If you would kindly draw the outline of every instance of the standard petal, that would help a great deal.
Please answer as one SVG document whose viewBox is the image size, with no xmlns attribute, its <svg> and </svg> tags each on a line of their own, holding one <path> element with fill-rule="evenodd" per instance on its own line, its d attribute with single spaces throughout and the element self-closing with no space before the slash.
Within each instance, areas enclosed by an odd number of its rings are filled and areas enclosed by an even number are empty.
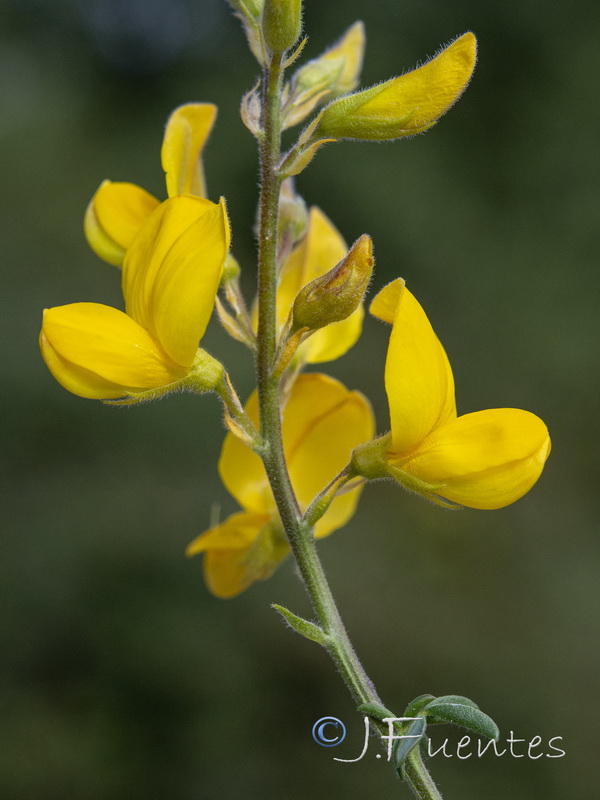
<svg viewBox="0 0 600 800">
<path fill-rule="evenodd" d="M 314 531 L 315 539 L 324 538 L 345 525 L 354 515 L 363 487 L 362 485 L 340 496 L 336 497 L 322 518 L 316 523 Z"/>
<path fill-rule="evenodd" d="M 399 302 L 405 287 L 405 282 L 402 278 L 398 278 L 385 286 L 373 299 L 369 308 L 371 314 L 382 321 L 391 325 L 394 321 Z"/>
<path fill-rule="evenodd" d="M 394 319 L 385 366 L 385 384 L 390 410 L 392 441 L 392 451 L 398 455 L 405 454 L 417 445 L 438 426 L 456 416 L 453 375 L 446 354 L 423 309 L 409 290 L 405 288 L 401 292 Z M 383 290 L 388 293 L 388 298 L 383 298 L 379 312 L 385 314 L 383 307 L 400 284 L 395 283 Z"/>
<path fill-rule="evenodd" d="M 201 337 L 205 330 L 213 307 L 223 263 L 229 247 L 229 226 L 224 202 L 218 205 L 201 198 L 185 195 L 168 199 L 152 214 L 129 249 L 123 267 L 123 290 L 128 314 L 156 337 L 173 360 L 187 367 L 192 363 Z"/>
<path fill-rule="evenodd" d="M 186 551 L 188 555 L 204 552 L 204 577 L 208 588 L 216 596 L 225 599 L 238 595 L 256 581 L 268 578 L 290 551 L 282 532 L 270 524 L 270 516 L 241 512 L 231 516 L 220 525 L 209 530 L 189 545 Z"/>
<path fill-rule="evenodd" d="M 174 110 L 168 120 L 163 141 L 161 156 L 163 170 L 165 171 L 168 196 L 172 197 L 181 194 L 190 194 L 206 197 L 206 189 L 201 154 L 216 119 L 217 106 L 207 103 L 190 103 L 182 106 Z"/>
<path fill-rule="evenodd" d="M 96 399 L 111 399 L 170 384 L 185 377 L 186 370 L 171 360 L 153 338 L 134 321 L 121 311 L 108 306 L 92 303 L 78 303 L 45 310 L 40 342 L 43 356 L 54 377 L 70 391 L 81 396 Z"/>
<path fill-rule="evenodd" d="M 146 220 L 159 204 L 158 200 L 143 189 L 131 183 L 104 181 L 101 185 L 88 205 L 84 219 L 84 231 L 89 245 L 102 259 L 116 266 L 121 266 L 127 249 Z"/>
<path fill-rule="evenodd" d="M 364 309 L 361 304 L 347 319 L 329 325 L 318 330 L 303 343 L 298 350 L 299 357 L 305 363 L 313 364 L 331 361 L 343 356 L 360 338 L 364 316 Z"/>
<path fill-rule="evenodd" d="M 173 360 L 180 364 L 191 366 L 214 307 L 222 271 L 229 248 L 229 223 L 224 201 L 221 201 L 184 232 L 169 251 L 157 274 L 152 293 L 152 308 L 153 326 L 159 341 Z"/>
<path fill-rule="evenodd" d="M 372 438 L 374 431 L 374 423 L 370 404 L 361 393 L 349 391 L 341 382 L 323 374 L 313 373 L 299 376 L 284 410 L 282 427 L 284 446 L 290 477 L 301 507 L 306 508 L 318 493 L 349 463 L 352 450 L 358 445 Z M 324 523 L 321 527 L 321 535 L 331 532 L 337 525 L 332 514 L 329 528 Z M 348 501 L 349 517 L 356 503 Z"/>
<path fill-rule="evenodd" d="M 497 509 L 516 501 L 532 487 L 539 477 L 550 451 L 550 439 L 545 423 L 532 413 L 518 409 L 505 408 L 487 410 L 461 416 L 436 429 L 406 460 L 397 462 L 400 469 L 427 483 L 439 486 L 437 494 L 459 504 L 478 509 Z"/>
<path fill-rule="evenodd" d="M 225 438 L 218 466 L 220 476 L 226 488 L 242 507 L 248 511 L 265 514 L 276 514 L 275 504 L 263 464 L 259 456 L 243 444 L 241 440 L 229 432 Z M 250 397 L 245 406 L 245 410 L 256 427 L 259 423 L 258 396 L 256 390 Z"/>
<path fill-rule="evenodd" d="M 213 549 L 230 550 L 246 550 L 256 538 L 262 527 L 270 522 L 270 515 L 260 514 L 242 511 L 229 516 L 224 522 L 211 528 L 203 533 L 191 542 L 186 549 L 186 555 L 191 556 Z"/>
</svg>

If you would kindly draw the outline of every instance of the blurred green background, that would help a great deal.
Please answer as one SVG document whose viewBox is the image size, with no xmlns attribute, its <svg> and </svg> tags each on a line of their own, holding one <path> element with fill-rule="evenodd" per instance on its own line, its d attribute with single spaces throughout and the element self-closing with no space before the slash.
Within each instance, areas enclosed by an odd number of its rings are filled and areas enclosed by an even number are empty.
<svg viewBox="0 0 600 800">
<path fill-rule="evenodd" d="M 80 227 L 84 208 L 101 179 L 130 180 L 164 196 L 159 154 L 164 122 L 172 107 L 192 99 L 218 103 L 220 117 L 205 158 L 211 197 L 228 197 L 236 254 L 246 266 L 245 289 L 251 295 L 256 171 L 254 142 L 239 120 L 237 104 L 258 73 L 236 22 L 223 0 L 4 0 L 0 6 L 0 226 L 2 246 L 2 532 L 0 720 L 0 796 L 9 800 L 196 800 L 408 797 L 374 749 L 358 764 L 342 765 L 332 757 L 355 758 L 362 743 L 362 722 L 326 655 L 285 628 L 268 605 L 275 601 L 309 615 L 308 604 L 290 563 L 233 602 L 216 601 L 203 587 L 200 559 L 186 560 L 183 548 L 207 525 L 214 500 L 226 515 L 236 508 L 215 476 L 223 429 L 216 401 L 183 396 L 137 409 L 115 409 L 68 395 L 49 375 L 36 348 L 42 308 L 82 300 L 120 304 L 118 274 L 89 252 Z M 453 362 L 460 412 L 499 406 L 525 407 L 545 418 L 555 450 L 538 485 L 526 498 L 501 512 L 446 512 L 385 483 L 369 486 L 353 522 L 319 546 L 349 631 L 386 704 L 399 711 L 417 693 L 466 693 L 495 718 L 504 734 L 526 739 L 562 736 L 565 758 L 434 758 L 431 768 L 447 798 L 581 800 L 596 797 L 598 682 L 598 415 L 599 373 L 598 298 L 600 30 L 596 4 L 586 0 L 531 2 L 306 0 L 307 57 L 314 57 L 358 17 L 369 33 L 363 85 L 399 74 L 469 28 L 479 37 L 480 59 L 473 82 L 460 103 L 427 135 L 389 145 L 341 143 L 324 149 L 297 184 L 309 203 L 318 203 L 351 242 L 364 231 L 374 237 L 377 259 L 375 290 L 400 273 L 424 305 Z M 388 423 L 382 373 L 387 335 L 383 326 L 367 319 L 362 340 L 345 358 L 325 368 L 372 399 L 381 432 Z M 251 364 L 242 346 L 229 340 L 212 324 L 206 348 L 226 361 L 244 397 L 252 388 Z M 336 751 L 318 747 L 311 738 L 312 724 L 326 714 L 345 720 L 349 738 Z"/>
</svg>

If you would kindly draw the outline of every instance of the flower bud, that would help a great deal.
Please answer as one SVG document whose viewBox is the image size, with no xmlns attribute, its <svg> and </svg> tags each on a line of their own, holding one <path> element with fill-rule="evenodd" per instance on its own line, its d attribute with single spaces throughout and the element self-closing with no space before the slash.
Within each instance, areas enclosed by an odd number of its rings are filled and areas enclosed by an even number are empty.
<svg viewBox="0 0 600 800">
<path fill-rule="evenodd" d="M 290 83 L 290 98 L 284 124 L 286 128 L 301 122 L 318 104 L 351 91 L 357 86 L 362 65 L 365 46 L 365 33 L 363 23 L 359 21 L 352 25 L 335 45 L 296 71 Z"/>
<path fill-rule="evenodd" d="M 265 0 L 262 23 L 263 33 L 266 44 L 274 53 L 281 53 L 292 47 L 299 37 L 301 30 L 301 22 L 302 0 Z"/>
<path fill-rule="evenodd" d="M 476 62 L 476 38 L 470 31 L 457 39 L 434 58 L 419 68 L 366 90 L 334 100 L 320 115 L 313 137 L 350 138 L 361 140 L 390 140 L 423 132 L 434 125 L 443 114 L 459 99 L 470 79 Z"/>
<path fill-rule="evenodd" d="M 312 330 L 316 330 L 332 323 L 346 319 L 354 312 L 362 301 L 370 280 L 374 264 L 372 252 L 372 239 L 367 235 L 363 235 L 357 240 L 344 259 L 328 272 L 309 283 L 299 292 L 294 302 L 292 332 L 305 328 Z"/>
</svg>

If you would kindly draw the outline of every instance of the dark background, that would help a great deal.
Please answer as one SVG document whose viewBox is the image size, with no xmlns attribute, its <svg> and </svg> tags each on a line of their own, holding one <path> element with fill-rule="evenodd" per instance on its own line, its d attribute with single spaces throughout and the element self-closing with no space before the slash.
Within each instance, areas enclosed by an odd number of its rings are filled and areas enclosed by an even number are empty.
<svg viewBox="0 0 600 800">
<path fill-rule="evenodd" d="M 0 7 L 0 191 L 3 490 L 0 703 L 0 795 L 8 800 L 196 800 L 408 797 L 373 748 L 360 764 L 338 765 L 331 757 L 355 758 L 362 742 L 362 722 L 324 652 L 285 629 L 268 604 L 275 601 L 309 615 L 307 600 L 289 561 L 272 578 L 229 603 L 212 598 L 203 586 L 200 560 L 185 560 L 184 546 L 207 526 L 215 498 L 228 514 L 236 507 L 217 480 L 215 468 L 224 432 L 215 400 L 182 396 L 137 409 L 115 409 L 71 396 L 50 378 L 36 348 L 42 308 L 80 300 L 120 304 L 118 273 L 90 252 L 81 233 L 83 209 L 102 178 L 133 181 L 164 197 L 159 151 L 165 119 L 172 108 L 191 99 L 218 103 L 220 119 L 205 156 L 210 196 L 226 195 L 247 293 L 251 295 L 256 172 L 254 142 L 239 120 L 238 103 L 258 72 L 236 21 L 222 0 L 5 0 Z M 385 483 L 368 487 L 354 521 L 319 546 L 349 631 L 386 704 L 398 711 L 420 692 L 467 694 L 495 718 L 504 734 L 526 739 L 562 736 L 565 758 L 434 758 L 431 768 L 447 798 L 583 800 L 597 796 L 598 638 L 598 269 L 600 108 L 597 97 L 600 40 L 595 2 L 372 1 L 306 2 L 307 57 L 314 57 L 358 17 L 367 24 L 368 43 L 363 85 L 399 74 L 469 28 L 479 37 L 480 61 L 465 97 L 432 132 L 389 145 L 341 143 L 324 149 L 297 184 L 309 203 L 318 203 L 351 242 L 365 231 L 374 237 L 378 265 L 374 289 L 402 274 L 425 307 L 453 362 L 460 413 L 501 405 L 528 408 L 547 420 L 555 448 L 540 482 L 526 498 L 500 512 L 446 512 Z M 388 424 L 382 372 L 388 333 L 369 318 L 362 340 L 345 358 L 325 368 L 372 398 L 381 432 Z M 229 340 L 212 324 L 206 348 L 226 361 L 243 396 L 252 389 L 251 364 L 242 346 Z M 336 750 L 317 747 L 309 733 L 316 718 L 338 715 L 349 728 L 348 740 Z"/>
</svg>

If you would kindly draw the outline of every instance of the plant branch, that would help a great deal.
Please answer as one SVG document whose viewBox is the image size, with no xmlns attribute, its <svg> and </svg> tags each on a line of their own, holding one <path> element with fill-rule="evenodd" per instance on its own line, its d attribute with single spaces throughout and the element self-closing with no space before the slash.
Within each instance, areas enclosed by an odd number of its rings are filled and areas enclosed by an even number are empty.
<svg viewBox="0 0 600 800">
<path fill-rule="evenodd" d="M 280 379 L 274 370 L 278 345 L 277 340 L 276 300 L 279 197 L 282 179 L 279 170 L 281 154 L 281 92 L 283 73 L 281 54 L 272 54 L 266 67 L 262 87 L 261 127 L 265 134 L 260 139 L 260 171 L 258 283 L 259 304 L 256 364 L 262 446 L 261 455 L 284 529 L 323 634 L 323 645 L 335 663 L 357 705 L 368 703 L 382 704 L 376 690 L 356 654 L 339 613 L 317 552 L 311 522 L 322 515 L 333 498 L 335 491 L 351 477 L 350 471 L 339 474 L 317 499 L 317 506 L 312 505 L 306 520 L 303 516 L 289 477 L 282 441 L 280 404 Z M 428 784 L 423 775 L 428 775 L 425 769 L 412 764 L 407 767 L 407 782 L 420 800 L 441 800 L 430 778 Z M 371 726 L 380 734 L 385 734 L 385 726 L 371 719 Z"/>
<path fill-rule="evenodd" d="M 280 411 L 279 378 L 272 373 L 277 346 L 276 306 L 276 271 L 279 193 L 282 181 L 276 171 L 280 158 L 281 123 L 280 110 L 282 75 L 281 56 L 274 53 L 265 71 L 262 101 L 262 125 L 265 135 L 260 144 L 260 163 L 261 185 L 259 208 L 259 310 L 257 360 L 257 376 L 260 412 L 260 429 L 264 444 L 263 460 L 283 525 L 319 623 L 325 633 L 331 638 L 327 648 L 357 703 L 380 702 L 376 691 L 354 651 L 338 611 L 317 553 L 312 528 L 304 520 L 290 481 L 282 444 Z"/>
</svg>

